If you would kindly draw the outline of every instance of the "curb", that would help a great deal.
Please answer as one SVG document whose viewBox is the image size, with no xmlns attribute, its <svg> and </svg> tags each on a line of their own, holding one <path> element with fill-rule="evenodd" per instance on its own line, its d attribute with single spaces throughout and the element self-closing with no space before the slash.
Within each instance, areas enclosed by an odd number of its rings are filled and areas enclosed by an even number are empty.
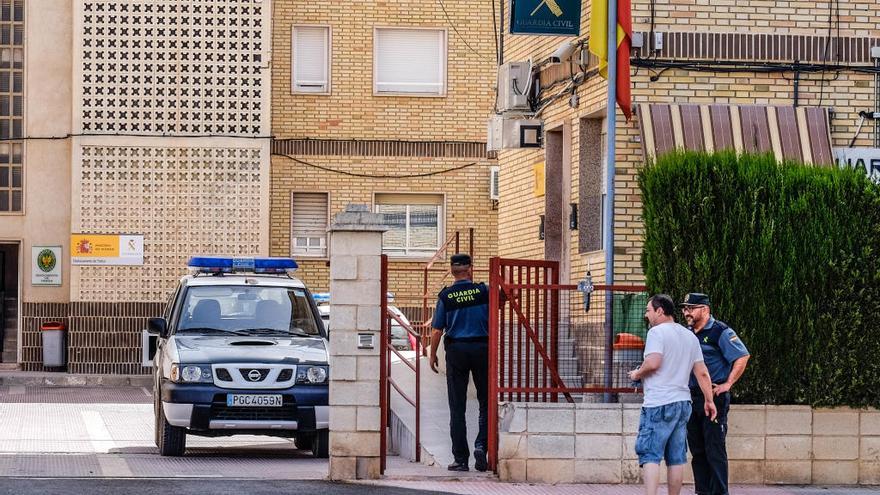
<svg viewBox="0 0 880 495">
<path fill-rule="evenodd" d="M 139 387 L 152 388 L 154 378 L 150 375 L 98 375 L 82 374 L 48 373 L 7 372 L 0 374 L 0 385 L 7 386 L 68 387 Z"/>
</svg>

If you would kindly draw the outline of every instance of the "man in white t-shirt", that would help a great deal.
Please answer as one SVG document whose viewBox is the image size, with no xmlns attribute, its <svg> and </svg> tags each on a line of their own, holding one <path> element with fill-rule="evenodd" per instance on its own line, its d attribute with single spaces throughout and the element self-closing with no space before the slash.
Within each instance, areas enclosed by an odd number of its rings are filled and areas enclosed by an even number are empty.
<svg viewBox="0 0 880 495">
<path fill-rule="evenodd" d="M 643 365 L 628 374 L 633 381 L 643 380 L 644 397 L 635 449 L 639 459 L 647 494 L 652 495 L 657 493 L 660 477 L 660 461 L 665 459 L 667 467 L 668 495 L 678 495 L 681 489 L 684 467 L 687 461 L 687 423 L 691 413 L 691 393 L 688 385 L 691 372 L 696 377 L 705 399 L 704 406 L 706 416 L 714 420 L 717 413 L 713 398 L 709 372 L 704 363 L 699 341 L 694 334 L 674 321 L 675 305 L 669 295 L 659 294 L 650 298 L 647 304 L 645 315 L 651 327 L 647 335 Z"/>
</svg>

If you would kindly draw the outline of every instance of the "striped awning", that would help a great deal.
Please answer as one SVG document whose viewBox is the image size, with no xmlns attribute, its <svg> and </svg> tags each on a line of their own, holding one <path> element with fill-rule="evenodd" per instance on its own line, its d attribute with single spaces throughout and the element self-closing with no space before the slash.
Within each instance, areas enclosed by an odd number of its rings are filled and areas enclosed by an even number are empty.
<svg viewBox="0 0 880 495">
<path fill-rule="evenodd" d="M 834 161 L 831 149 L 830 120 L 828 109 L 815 107 L 770 106 L 752 105 L 640 104 L 638 108 L 638 120 L 640 124 L 643 149 L 646 159 L 653 159 L 660 155 L 676 149 L 710 152 L 733 148 L 737 153 L 748 152 L 758 153 L 771 152 L 779 160 L 789 160 L 807 164 L 831 165 Z"/>
</svg>

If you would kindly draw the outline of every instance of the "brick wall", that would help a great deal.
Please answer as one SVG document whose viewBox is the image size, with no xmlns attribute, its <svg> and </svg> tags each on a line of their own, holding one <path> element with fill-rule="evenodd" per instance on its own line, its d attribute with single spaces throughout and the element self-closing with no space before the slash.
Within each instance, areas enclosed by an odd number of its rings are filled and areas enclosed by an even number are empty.
<svg viewBox="0 0 880 495">
<path fill-rule="evenodd" d="M 679 60 L 767 61 L 791 63 L 795 60 L 870 65 L 869 47 L 880 45 L 880 5 L 872 1 L 852 1 L 840 3 L 839 42 L 833 40 L 825 51 L 825 38 L 828 33 L 829 2 L 720 2 L 704 0 L 675 0 L 656 3 L 655 31 L 664 33 L 665 49 L 652 55 L 657 58 Z M 655 102 L 784 105 L 795 104 L 794 73 L 710 72 L 676 69 L 662 71 L 634 67 L 632 71 L 632 94 L 634 104 Z M 643 233 L 637 175 L 643 159 L 637 119 L 627 122 L 618 110 L 617 121 L 615 192 L 615 281 L 619 283 L 643 283 L 644 277 L 640 261 Z M 538 215 L 544 213 L 544 200 L 532 195 L 533 164 L 544 160 L 544 150 L 507 150 L 500 153 L 502 192 L 499 213 L 499 250 L 503 256 L 543 258 L 543 242 L 537 238 Z M 832 146 L 845 146 L 855 134 L 859 111 L 873 108 L 873 77 L 868 74 L 829 71 L 825 73 L 799 74 L 797 105 L 832 107 Z M 572 127 L 571 158 L 571 202 L 578 202 L 580 147 L 577 140 L 581 118 L 601 117 L 605 112 L 606 83 L 595 75 L 578 88 L 579 108 L 569 108 L 567 96 L 546 108 L 541 116 L 547 129 L 566 124 Z M 542 60 L 569 38 L 506 35 L 505 40 L 505 61 Z M 572 279 L 581 278 L 587 269 L 602 280 L 605 259 L 602 252 L 578 253 L 577 236 L 573 231 L 569 246 Z M 633 31 L 648 32 L 651 28 L 650 1 L 636 0 L 633 4 Z M 544 68 L 541 81 L 551 81 L 563 75 L 566 66 Z M 859 146 L 871 146 L 871 126 L 866 124 L 855 144 Z M 587 35 L 589 8 L 582 19 L 582 34 Z M 644 48 L 637 55 L 645 58 L 651 55 Z M 839 35 L 836 20 L 831 35 Z"/>
<path fill-rule="evenodd" d="M 495 39 L 490 15 L 473 15 L 474 3 L 457 0 L 444 0 L 445 14 L 438 4 L 409 0 L 390 2 L 341 1 L 328 10 L 325 5 L 288 1 L 275 1 L 273 20 L 273 60 L 272 131 L 277 138 L 272 161 L 270 253 L 276 256 L 290 256 L 291 191 L 329 192 L 331 219 L 349 203 L 372 204 L 375 193 L 423 192 L 445 195 L 445 235 L 447 239 L 461 231 L 461 250 L 467 250 L 468 229 L 473 228 L 477 271 L 488 269 L 488 257 L 497 253 L 497 207 L 489 198 L 489 167 L 497 162 L 486 155 L 486 120 L 494 104 L 495 64 Z M 373 32 L 375 27 L 433 27 L 447 30 L 447 92 L 445 97 L 374 96 L 373 91 Z M 328 25 L 331 30 L 331 93 L 327 95 L 291 94 L 291 33 L 294 24 Z M 423 267 L 426 260 L 391 261 L 389 287 L 398 306 L 420 307 L 424 290 L 422 272 L 408 271 Z M 297 257 L 301 267 L 298 274 L 315 292 L 329 289 L 327 260 Z M 461 170 L 415 178 L 356 177 L 348 174 L 393 175 L 429 174 L 474 163 Z M 434 295 L 443 285 L 442 273 L 431 273 L 427 292 Z M 322 170 L 302 162 L 333 170 Z"/>
<path fill-rule="evenodd" d="M 272 118 L 273 135 L 284 137 L 383 139 L 420 141 L 433 140 L 485 141 L 487 118 L 493 107 L 495 75 L 495 41 L 488 4 L 453 0 L 443 1 L 449 19 L 437 3 L 418 0 L 403 0 L 391 2 L 367 2 L 359 0 L 345 0 L 334 3 L 332 9 L 321 3 L 281 0 L 275 2 L 273 15 Z M 447 29 L 447 97 L 440 97 L 373 96 L 373 31 L 375 27 L 431 27 Z M 329 25 L 331 29 L 331 95 L 291 95 L 291 34 L 293 24 Z M 476 16 L 475 8 L 481 9 L 481 14 Z"/>
<path fill-rule="evenodd" d="M 74 302 L 70 303 L 23 303 L 22 308 L 22 351 L 20 363 L 24 371 L 43 371 L 42 339 L 40 325 L 49 321 L 60 321 L 66 325 L 67 371 L 74 373 L 101 374 L 148 374 L 151 368 L 142 366 L 142 330 L 146 328 L 148 318 L 161 315 L 164 308 L 164 303 L 138 302 L 108 303 Z"/>
<path fill-rule="evenodd" d="M 271 256 L 290 256 L 291 192 L 329 192 L 330 219 L 351 203 L 373 205 L 375 193 L 415 192 L 445 195 L 444 223 L 446 240 L 460 232 L 460 250 L 468 250 L 469 228 L 474 227 L 475 268 L 478 273 L 488 269 L 488 258 L 496 252 L 496 212 L 488 195 L 490 159 L 477 157 L 468 158 L 322 156 L 302 156 L 301 160 L 338 170 L 376 175 L 428 173 L 468 165 L 460 170 L 434 176 L 408 179 L 373 179 L 355 178 L 306 166 L 282 156 L 274 156 L 273 161 L 273 173 L 271 191 Z M 392 257 L 390 288 L 400 305 L 421 304 L 423 277 L 420 272 L 401 271 L 422 268 L 427 259 L 418 257 L 409 263 Z M 299 256 L 300 269 L 297 274 L 313 291 L 325 291 L 329 288 L 327 259 L 310 260 Z M 429 293 L 434 294 L 442 287 L 442 274 L 432 272 L 429 283 Z M 442 263 L 437 266 L 443 268 L 448 267 Z"/>
<path fill-rule="evenodd" d="M 825 409 L 800 406 L 735 405 L 731 408 L 727 441 L 731 483 L 760 484 L 880 485 L 880 411 L 843 408 Z M 638 404 L 502 403 L 499 408 L 499 476 L 502 480 L 547 483 L 641 483 L 641 475 L 635 450 L 640 411 Z M 692 472 L 689 466 L 685 469 L 685 481 L 692 484 Z"/>
</svg>

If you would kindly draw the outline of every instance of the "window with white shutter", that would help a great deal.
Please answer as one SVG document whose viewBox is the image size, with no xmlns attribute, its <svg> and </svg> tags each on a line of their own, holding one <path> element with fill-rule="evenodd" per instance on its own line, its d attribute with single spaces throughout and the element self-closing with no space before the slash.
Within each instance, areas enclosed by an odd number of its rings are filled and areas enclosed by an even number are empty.
<svg viewBox="0 0 880 495">
<path fill-rule="evenodd" d="M 292 71 L 292 93 L 330 93 L 330 28 L 326 26 L 293 26 L 292 37 L 292 59 L 291 63 Z"/>
<path fill-rule="evenodd" d="M 406 94 L 436 96 L 444 96 L 446 92 L 447 34 L 445 29 L 376 28 L 374 32 L 374 93 L 378 95 L 385 94 Z"/>
<path fill-rule="evenodd" d="M 444 231 L 443 210 L 443 195 L 437 194 L 377 194 L 375 198 L 375 212 L 385 214 L 385 222 L 389 228 L 383 235 L 383 252 L 391 256 L 401 256 L 424 257 L 433 255 L 443 242 Z"/>
<path fill-rule="evenodd" d="M 291 251 L 293 256 L 304 256 L 327 257 L 327 231 L 329 215 L 328 208 L 328 202 L 329 198 L 327 193 L 307 193 L 293 192 L 291 200 Z"/>
</svg>

